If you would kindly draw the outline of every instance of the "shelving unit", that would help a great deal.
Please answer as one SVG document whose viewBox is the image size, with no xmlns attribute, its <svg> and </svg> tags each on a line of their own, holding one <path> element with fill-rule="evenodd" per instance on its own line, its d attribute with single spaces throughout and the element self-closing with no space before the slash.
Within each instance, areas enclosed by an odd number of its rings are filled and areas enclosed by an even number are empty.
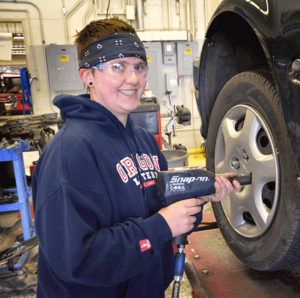
<svg viewBox="0 0 300 298">
<path fill-rule="evenodd" d="M 16 144 L 9 146 L 3 148 L 5 149 L 0 149 L 0 162 L 12 161 L 13 163 L 15 178 L 16 185 L 16 189 L 10 189 L 2 191 L 5 193 L 13 193 L 17 194 L 18 198 L 18 202 L 9 204 L 0 205 L 0 212 L 6 212 L 11 211 L 20 210 L 23 232 L 24 240 L 28 240 L 30 238 L 34 235 L 34 227 L 33 227 L 30 209 L 29 197 L 31 197 L 31 188 L 28 187 L 25 172 L 24 162 L 23 159 L 22 152 L 29 150 L 30 146 L 28 140 L 18 140 Z M 26 251 L 20 258 L 17 264 L 13 265 L 15 270 L 21 270 L 24 262 L 30 251 Z M 0 269 L 7 269 L 5 267 Z"/>
<path fill-rule="evenodd" d="M 1 57 L 0 60 L 0 66 L 14 66 L 23 67 L 27 65 L 26 56 L 26 51 L 25 40 L 23 36 L 14 36 L 12 42 L 12 47 L 11 51 L 12 55 L 11 60 L 1 60 Z"/>
<path fill-rule="evenodd" d="M 12 55 L 26 55 L 26 53 L 24 41 L 24 37 L 15 37 L 13 38 Z"/>
</svg>

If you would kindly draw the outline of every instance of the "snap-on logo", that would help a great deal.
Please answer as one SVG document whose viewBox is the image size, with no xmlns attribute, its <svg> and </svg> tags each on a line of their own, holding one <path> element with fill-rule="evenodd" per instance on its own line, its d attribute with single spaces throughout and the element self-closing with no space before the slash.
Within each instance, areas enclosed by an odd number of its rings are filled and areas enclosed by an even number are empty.
<svg viewBox="0 0 300 298">
<path fill-rule="evenodd" d="M 191 183 L 195 181 L 199 181 L 204 182 L 209 181 L 209 178 L 207 177 L 185 177 L 173 176 L 170 182 L 170 190 L 173 191 L 185 191 L 185 185 Z"/>
<path fill-rule="evenodd" d="M 139 241 L 141 252 L 151 249 L 151 244 L 149 240 L 148 239 L 144 239 L 144 240 Z"/>
<path fill-rule="evenodd" d="M 196 181 L 209 181 L 209 178 L 207 177 L 185 177 L 173 176 L 170 182 L 171 183 L 190 183 Z"/>
</svg>

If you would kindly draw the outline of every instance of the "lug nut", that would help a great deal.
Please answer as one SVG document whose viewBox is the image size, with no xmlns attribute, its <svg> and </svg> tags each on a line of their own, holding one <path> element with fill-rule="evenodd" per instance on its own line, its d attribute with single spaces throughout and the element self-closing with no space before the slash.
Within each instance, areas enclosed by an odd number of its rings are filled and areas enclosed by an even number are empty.
<svg viewBox="0 0 300 298">
<path fill-rule="evenodd" d="M 236 169 L 236 170 L 240 168 L 240 162 L 237 160 L 235 160 L 231 162 L 231 166 L 235 169 Z"/>
<path fill-rule="evenodd" d="M 247 153 L 244 149 L 242 149 L 243 153 L 243 157 L 247 162 L 249 159 L 249 157 Z"/>
</svg>

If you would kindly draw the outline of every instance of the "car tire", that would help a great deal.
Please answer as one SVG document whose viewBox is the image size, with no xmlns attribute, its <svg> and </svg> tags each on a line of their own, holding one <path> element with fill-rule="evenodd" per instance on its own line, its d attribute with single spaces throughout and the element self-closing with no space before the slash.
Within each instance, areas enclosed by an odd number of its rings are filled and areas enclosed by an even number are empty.
<svg viewBox="0 0 300 298">
<path fill-rule="evenodd" d="M 243 186 L 239 193 L 232 193 L 221 202 L 213 203 L 213 209 L 219 227 L 228 245 L 237 258 L 251 268 L 264 271 L 273 271 L 300 266 L 300 203 L 296 193 L 297 170 L 276 88 L 271 74 L 266 71 L 256 70 L 241 73 L 232 78 L 222 89 L 214 105 L 210 119 L 208 132 L 206 156 L 207 162 L 207 169 L 218 174 L 228 172 L 237 172 L 239 176 L 252 174 L 252 184 Z"/>
</svg>

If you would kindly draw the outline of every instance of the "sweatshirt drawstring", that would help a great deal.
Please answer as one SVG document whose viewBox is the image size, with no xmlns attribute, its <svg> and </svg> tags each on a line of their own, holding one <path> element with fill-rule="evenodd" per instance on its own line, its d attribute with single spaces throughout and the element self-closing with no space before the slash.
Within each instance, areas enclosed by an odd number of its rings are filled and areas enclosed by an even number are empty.
<svg viewBox="0 0 300 298">
<path fill-rule="evenodd" d="M 134 128 L 131 125 L 132 134 L 134 142 L 137 148 L 137 153 L 139 156 L 139 158 L 145 162 L 142 152 L 141 148 L 140 150 L 139 144 L 137 140 L 134 132 Z M 142 184 L 141 176 L 139 166 L 137 166 L 139 178 L 141 182 L 143 193 L 144 198 L 146 201 L 146 190 L 147 190 Z"/>
<path fill-rule="evenodd" d="M 142 152 L 140 148 L 137 148 L 137 153 L 141 158 L 142 156 Z M 135 141 L 136 143 L 136 140 L 134 136 Z"/>
</svg>

